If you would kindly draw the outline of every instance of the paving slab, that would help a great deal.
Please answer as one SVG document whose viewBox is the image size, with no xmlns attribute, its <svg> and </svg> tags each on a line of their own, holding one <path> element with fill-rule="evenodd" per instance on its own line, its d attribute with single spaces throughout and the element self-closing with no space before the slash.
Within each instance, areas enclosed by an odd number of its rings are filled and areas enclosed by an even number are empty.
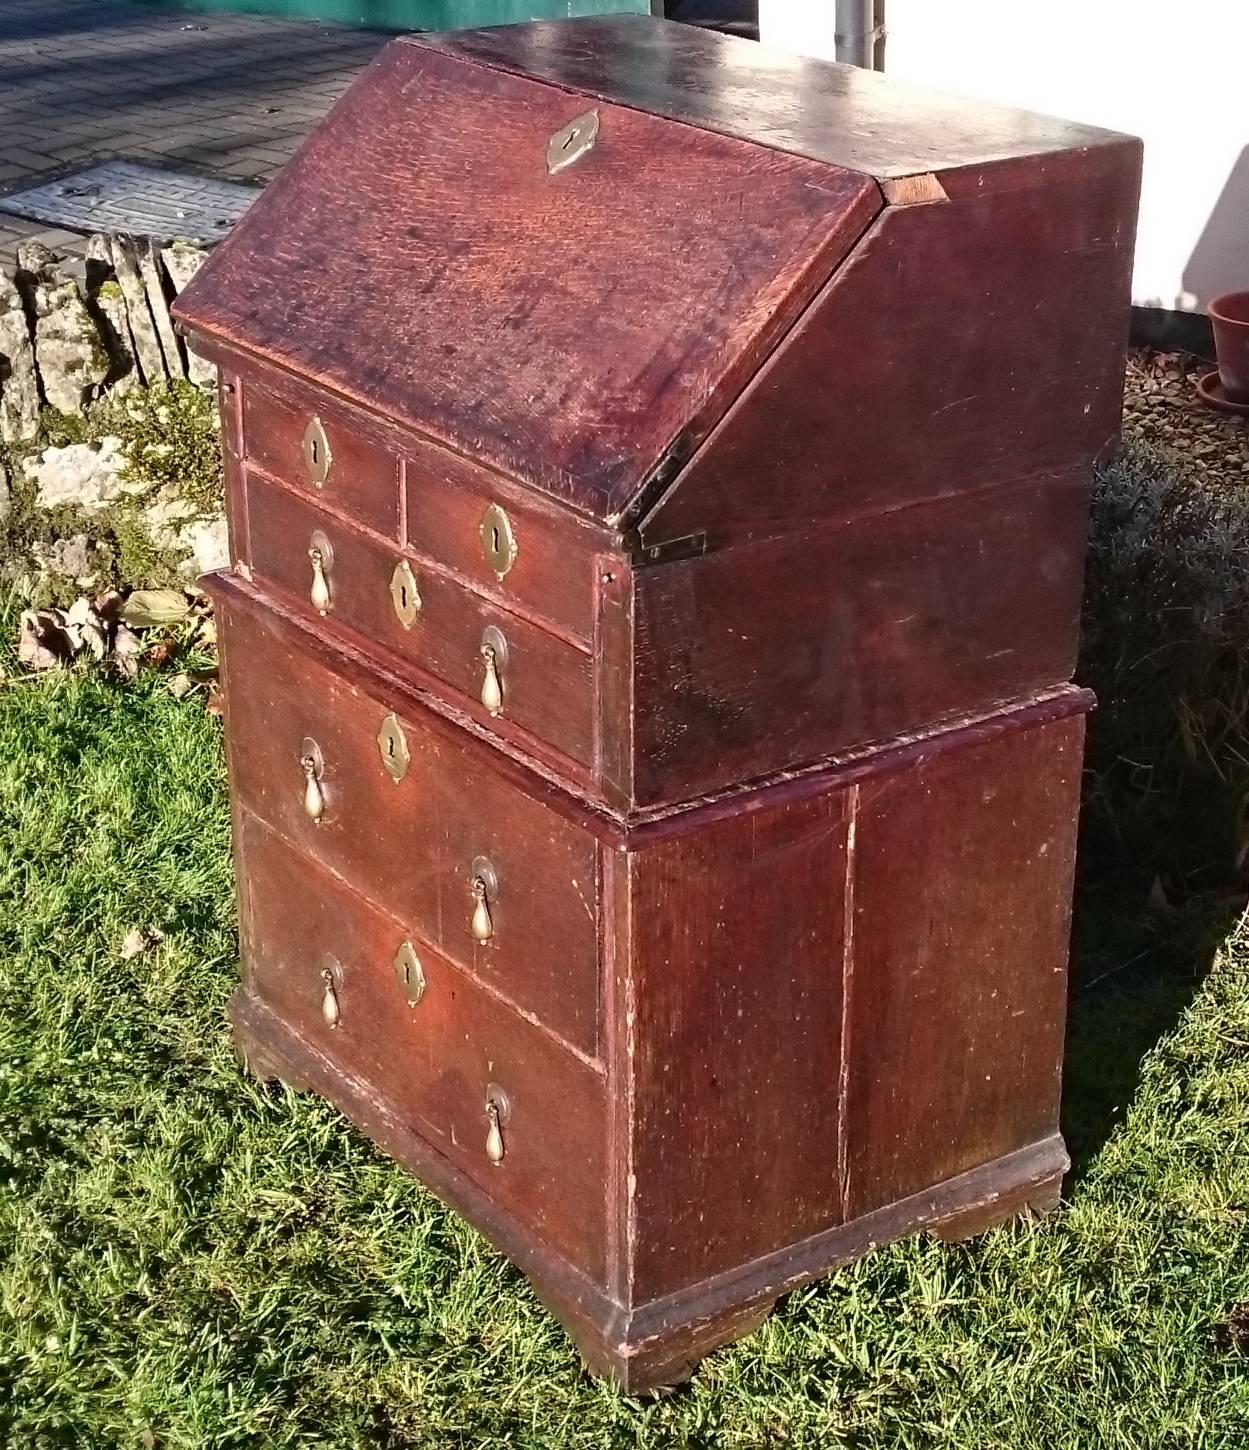
<svg viewBox="0 0 1249 1450">
<path fill-rule="evenodd" d="M 0 0 L 0 192 L 10 192 L 94 162 L 119 158 L 195 169 L 228 180 L 267 183 L 343 90 L 389 38 L 387 33 L 311 21 L 223 12 L 198 12 L 112 0 Z M 28 236 L 70 238 L 56 249 L 80 255 L 86 240 L 46 222 L 0 214 L 0 265 L 12 265 L 16 246 Z"/>
</svg>

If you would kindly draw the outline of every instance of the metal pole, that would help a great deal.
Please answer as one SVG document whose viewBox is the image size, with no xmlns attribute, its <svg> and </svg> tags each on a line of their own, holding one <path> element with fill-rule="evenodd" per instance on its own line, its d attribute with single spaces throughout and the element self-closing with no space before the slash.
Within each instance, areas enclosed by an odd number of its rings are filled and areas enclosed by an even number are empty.
<svg viewBox="0 0 1249 1450">
<path fill-rule="evenodd" d="M 835 52 L 837 60 L 870 69 L 874 68 L 876 44 L 882 28 L 876 24 L 876 0 L 835 0 Z"/>
</svg>

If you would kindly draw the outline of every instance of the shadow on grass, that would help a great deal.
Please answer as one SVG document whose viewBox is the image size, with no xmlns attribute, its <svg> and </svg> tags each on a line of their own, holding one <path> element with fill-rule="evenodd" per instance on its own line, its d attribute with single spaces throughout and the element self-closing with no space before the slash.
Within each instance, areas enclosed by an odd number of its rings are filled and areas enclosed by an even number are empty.
<svg viewBox="0 0 1249 1450">
<path fill-rule="evenodd" d="M 1244 909 L 1244 897 L 1229 895 L 1200 897 L 1170 914 L 1150 905 L 1147 882 L 1133 886 L 1085 871 L 1077 884 L 1061 1127 L 1073 1161 L 1067 1187 L 1080 1180 L 1090 1163 L 1125 1116 L 1137 1092 L 1143 1059 L 1160 1039 L 1172 1031 L 1202 985 L 1220 945 Z"/>
</svg>

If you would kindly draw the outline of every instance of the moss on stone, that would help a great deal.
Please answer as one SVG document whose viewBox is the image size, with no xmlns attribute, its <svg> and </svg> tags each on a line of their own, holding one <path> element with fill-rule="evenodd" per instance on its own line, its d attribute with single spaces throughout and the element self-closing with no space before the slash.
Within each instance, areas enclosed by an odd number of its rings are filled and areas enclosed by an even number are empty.
<svg viewBox="0 0 1249 1450">
<path fill-rule="evenodd" d="M 130 393 L 115 414 L 114 430 L 121 436 L 128 462 L 125 478 L 137 487 L 139 499 L 157 494 L 189 504 L 196 517 L 210 517 L 221 514 L 224 498 L 218 415 L 214 397 L 187 382 L 179 381 Z"/>
<path fill-rule="evenodd" d="M 145 520 L 145 506 L 158 498 L 187 504 L 188 518 L 211 518 L 223 512 L 223 487 L 216 399 L 184 381 L 98 401 L 80 414 L 44 408 L 36 440 L 0 449 L 0 463 L 7 467 L 10 483 L 10 513 L 0 534 L 0 582 L 27 585 L 26 591 L 38 605 L 68 603 L 80 591 L 71 581 L 57 580 L 40 569 L 39 558 L 61 539 L 85 533 L 101 565 L 98 588 L 178 585 L 180 558 L 154 540 Z M 48 448 L 99 442 L 109 434 L 119 437 L 128 462 L 123 476 L 133 489 L 132 496 L 91 514 L 69 507 L 46 510 L 38 506 L 36 485 L 26 477 L 23 463 Z"/>
</svg>

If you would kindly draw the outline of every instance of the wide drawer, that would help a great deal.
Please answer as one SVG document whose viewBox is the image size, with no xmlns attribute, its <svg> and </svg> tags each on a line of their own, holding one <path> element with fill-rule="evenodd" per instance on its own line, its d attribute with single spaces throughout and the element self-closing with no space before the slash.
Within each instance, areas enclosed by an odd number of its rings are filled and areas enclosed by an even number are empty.
<svg viewBox="0 0 1249 1450">
<path fill-rule="evenodd" d="M 274 585 L 307 612 L 323 614 L 329 623 L 351 631 L 369 647 L 380 647 L 450 686 L 458 706 L 505 734 L 522 732 L 588 768 L 593 761 L 594 691 L 590 651 L 553 634 L 464 587 L 459 581 L 344 523 L 288 489 L 249 474 L 246 481 L 252 570 L 255 576 Z"/>
<path fill-rule="evenodd" d="M 399 1116 L 505 1207 L 586 1272 L 601 1280 L 604 1260 L 606 1117 L 602 1076 L 464 977 L 423 942 L 403 919 L 382 911 L 333 879 L 245 813 L 240 820 L 241 914 L 247 987 L 352 1079 L 364 1079 L 380 1105 Z"/>
<path fill-rule="evenodd" d="M 398 457 L 362 435 L 353 420 L 317 395 L 295 385 L 286 385 L 282 394 L 246 380 L 242 387 L 242 447 L 245 460 L 295 487 L 307 490 L 382 534 L 398 538 L 401 476 Z"/>
<path fill-rule="evenodd" d="M 597 1053 L 599 1032 L 597 844 L 588 832 L 496 774 L 489 746 L 393 713 L 341 675 L 299 652 L 296 632 L 263 608 L 222 602 L 220 628 L 226 687 L 229 756 L 234 790 L 243 803 L 280 834 L 404 920 L 427 942 L 587 1055 Z"/>
</svg>

